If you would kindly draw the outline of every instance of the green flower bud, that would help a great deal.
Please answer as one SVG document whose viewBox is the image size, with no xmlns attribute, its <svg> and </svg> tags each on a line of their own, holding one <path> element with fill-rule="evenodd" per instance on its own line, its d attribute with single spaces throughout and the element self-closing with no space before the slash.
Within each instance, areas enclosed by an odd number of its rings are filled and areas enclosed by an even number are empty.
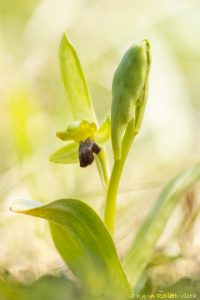
<svg viewBox="0 0 200 300">
<path fill-rule="evenodd" d="M 139 131 L 143 117 L 147 96 L 148 78 L 150 66 L 150 46 L 148 41 L 144 40 L 138 44 L 133 46 L 126 52 L 121 61 L 114 75 L 112 87 L 112 94 L 113 96 L 111 114 L 111 127 L 112 143 L 115 160 L 121 159 L 121 146 L 124 134 L 127 127 L 130 121 L 134 120 L 135 124 L 135 134 Z"/>
</svg>

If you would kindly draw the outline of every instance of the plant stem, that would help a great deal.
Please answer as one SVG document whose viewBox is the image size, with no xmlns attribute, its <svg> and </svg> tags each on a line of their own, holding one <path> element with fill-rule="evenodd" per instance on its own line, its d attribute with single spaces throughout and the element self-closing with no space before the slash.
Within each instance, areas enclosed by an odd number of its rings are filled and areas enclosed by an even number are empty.
<svg viewBox="0 0 200 300">
<path fill-rule="evenodd" d="M 122 160 L 118 160 L 120 161 L 115 161 L 113 167 L 109 184 L 106 196 L 106 200 L 105 211 L 104 220 L 107 227 L 112 235 L 114 234 L 115 217 L 116 211 L 116 203 L 119 184 L 124 163 Z"/>
<path fill-rule="evenodd" d="M 106 196 L 104 220 L 107 227 L 111 234 L 112 236 L 114 233 L 115 222 L 116 208 L 116 203 L 119 186 L 121 176 L 127 156 L 131 145 L 133 141 L 136 134 L 134 131 L 134 120 L 132 120 L 127 127 L 126 131 L 125 132 L 122 144 L 121 153 L 121 159 L 119 160 L 115 160 L 114 163 L 110 179 Z"/>
</svg>

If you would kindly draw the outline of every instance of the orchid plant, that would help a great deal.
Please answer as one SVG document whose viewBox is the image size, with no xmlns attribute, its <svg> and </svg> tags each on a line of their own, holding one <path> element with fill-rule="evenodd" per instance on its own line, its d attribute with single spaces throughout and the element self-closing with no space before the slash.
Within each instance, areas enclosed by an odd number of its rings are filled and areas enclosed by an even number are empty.
<svg viewBox="0 0 200 300">
<path fill-rule="evenodd" d="M 55 246 L 68 267 L 76 277 L 82 289 L 83 299 L 129 300 L 134 298 L 134 293 L 141 289 L 141 279 L 145 273 L 147 267 L 154 257 L 154 253 L 157 242 L 170 216 L 180 199 L 200 178 L 200 162 L 172 178 L 163 188 L 154 206 L 139 229 L 123 260 L 119 259 L 113 239 L 115 227 L 116 203 L 120 181 L 124 165 L 134 140 L 140 131 L 147 101 L 149 76 L 151 63 L 149 42 L 145 40 L 130 47 L 123 57 L 114 75 L 112 89 L 112 102 L 111 113 L 106 116 L 103 124 L 99 126 L 93 107 L 85 77 L 75 49 L 64 33 L 60 46 L 60 62 L 61 72 L 68 100 L 70 104 L 74 121 L 66 126 L 65 130 L 57 132 L 57 137 L 66 143 L 50 156 L 50 161 L 63 164 L 79 163 L 81 167 L 87 167 L 95 161 L 105 191 L 104 220 L 88 205 L 82 200 L 74 198 L 61 199 L 46 205 L 40 205 L 18 209 L 12 209 L 17 212 L 49 220 L 50 229 Z M 111 140 L 112 144 L 114 162 L 110 176 L 108 156 L 105 143 Z"/>
</svg>

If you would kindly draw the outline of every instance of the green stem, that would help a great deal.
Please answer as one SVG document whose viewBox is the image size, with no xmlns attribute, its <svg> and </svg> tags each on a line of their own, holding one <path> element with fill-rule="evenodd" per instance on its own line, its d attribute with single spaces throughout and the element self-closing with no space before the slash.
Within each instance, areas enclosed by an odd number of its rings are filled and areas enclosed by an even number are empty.
<svg viewBox="0 0 200 300">
<path fill-rule="evenodd" d="M 105 209 L 104 220 L 106 225 L 108 229 L 113 236 L 114 232 L 115 222 L 116 209 L 116 205 L 117 197 L 119 186 L 121 176 L 127 156 L 131 145 L 133 141 L 136 134 L 134 132 L 134 120 L 132 120 L 127 127 L 126 132 L 125 132 L 122 144 L 121 153 L 121 159 L 119 160 L 115 160 L 114 163 L 110 179 L 106 196 Z"/>
</svg>

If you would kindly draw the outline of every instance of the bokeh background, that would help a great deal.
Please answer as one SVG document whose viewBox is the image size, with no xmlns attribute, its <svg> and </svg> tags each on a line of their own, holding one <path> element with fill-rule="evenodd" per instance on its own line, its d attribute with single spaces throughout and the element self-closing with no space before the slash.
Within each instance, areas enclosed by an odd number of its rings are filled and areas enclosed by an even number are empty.
<svg viewBox="0 0 200 300">
<path fill-rule="evenodd" d="M 44 275 L 66 272 L 66 268 L 53 246 L 48 229 L 48 225 L 43 221 L 12 213 L 9 209 L 17 199 L 35 199 L 45 203 L 61 198 L 72 196 L 81 198 L 88 202 L 102 215 L 104 202 L 104 194 L 95 164 L 85 169 L 80 169 L 78 165 L 56 165 L 48 161 L 48 156 L 62 144 L 55 136 L 55 131 L 63 129 L 72 118 L 59 71 L 58 48 L 62 33 L 66 32 L 76 48 L 85 71 L 97 116 L 101 123 L 110 113 L 111 99 L 111 87 L 113 74 L 124 52 L 131 44 L 144 38 L 148 38 L 151 44 L 152 58 L 152 68 L 150 76 L 150 93 L 142 131 L 138 137 L 130 154 L 124 172 L 120 187 L 117 229 L 115 237 L 119 255 L 123 256 L 138 227 L 153 204 L 163 184 L 174 174 L 199 160 L 200 142 L 199 136 L 200 124 L 200 4 L 199 0 L 124 0 L 76 0 L 72 1 L 68 0 L 0 0 L 0 137 L 1 142 L 0 155 L 0 278 L 30 283 Z M 200 271 L 199 203 L 198 188 L 183 199 L 173 215 L 158 245 L 158 249 L 170 255 L 182 257 L 172 263 L 156 267 L 150 274 L 160 280 L 175 281 L 184 276 L 194 277 Z M 186 218 L 192 219 L 189 228 L 183 229 Z M 110 160 L 112 165 L 112 146 L 108 143 L 107 147 L 110 154 Z"/>
</svg>

